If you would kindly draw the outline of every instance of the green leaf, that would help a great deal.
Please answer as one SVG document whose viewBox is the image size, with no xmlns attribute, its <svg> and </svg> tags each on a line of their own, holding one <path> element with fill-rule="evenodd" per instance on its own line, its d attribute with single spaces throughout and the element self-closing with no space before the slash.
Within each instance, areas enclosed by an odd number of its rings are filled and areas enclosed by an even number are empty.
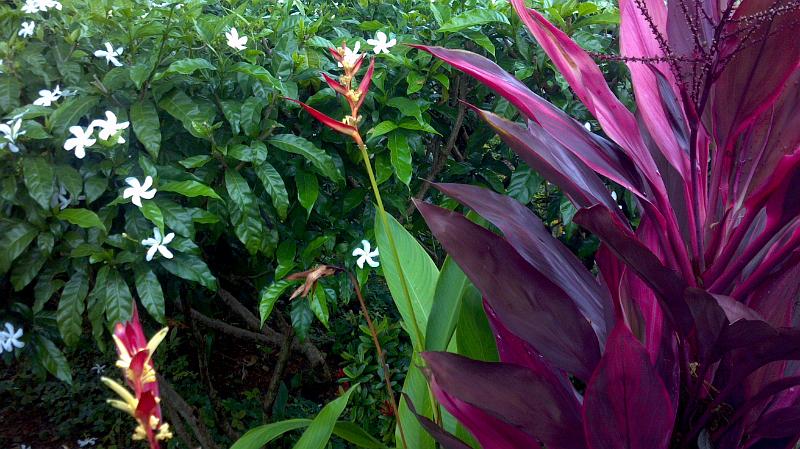
<svg viewBox="0 0 800 449">
<path fill-rule="evenodd" d="M 244 73 L 257 79 L 265 83 L 275 90 L 281 91 L 285 95 L 289 94 L 285 90 L 281 82 L 268 71 L 264 68 L 256 65 L 243 62 L 239 62 L 232 67 L 233 70 L 239 72 Z"/>
<path fill-rule="evenodd" d="M 106 294 L 105 289 L 110 268 L 107 264 L 101 268 L 95 276 L 94 285 L 87 302 L 88 315 L 92 328 L 92 335 L 100 348 L 105 348 L 105 322 L 104 318 L 106 302 L 105 297 Z"/>
<path fill-rule="evenodd" d="M 70 208 L 60 211 L 57 215 L 58 218 L 69 222 L 83 228 L 97 228 L 106 231 L 106 229 L 99 217 L 94 212 L 87 209 L 79 208 Z"/>
<path fill-rule="evenodd" d="M 271 284 L 270 286 L 262 290 L 260 297 L 259 309 L 261 320 L 261 324 L 263 327 L 264 322 L 269 318 L 276 302 L 291 285 L 296 285 L 296 281 L 281 280 Z"/>
<path fill-rule="evenodd" d="M 127 284 L 120 273 L 115 269 L 111 269 L 108 274 L 105 286 L 105 310 L 107 321 L 112 324 L 119 323 L 129 320 L 132 315 L 133 298 Z"/>
<path fill-rule="evenodd" d="M 178 73 L 186 75 L 189 75 L 200 69 L 217 70 L 215 66 L 207 60 L 202 58 L 187 58 L 173 62 L 168 68 L 165 73 Z"/>
<path fill-rule="evenodd" d="M 380 123 L 371 129 L 368 133 L 371 137 L 377 137 L 388 133 L 398 128 L 397 124 L 391 121 L 386 120 Z"/>
<path fill-rule="evenodd" d="M 268 443 L 272 441 L 287 432 L 308 426 L 312 420 L 304 419 L 289 419 L 256 427 L 247 432 L 232 445 L 230 449 L 260 449 Z"/>
<path fill-rule="evenodd" d="M 421 121 L 421 111 L 420 107 L 418 103 L 410 99 L 403 97 L 395 97 L 390 99 L 386 104 L 397 109 L 405 116 L 409 117 L 413 117 L 417 118 Z"/>
<path fill-rule="evenodd" d="M 222 200 L 222 198 L 209 186 L 193 180 L 187 180 L 183 181 L 167 182 L 159 185 L 158 190 L 165 192 L 174 192 L 187 197 L 194 197 L 203 196 Z"/>
<path fill-rule="evenodd" d="M 204 261 L 196 256 L 188 254 L 176 254 L 173 259 L 168 259 L 160 258 L 159 264 L 172 274 L 187 280 L 198 283 L 213 291 L 217 291 L 217 281 Z"/>
<path fill-rule="evenodd" d="M 296 301 L 291 302 L 290 316 L 293 328 L 294 328 L 300 341 L 304 341 L 307 337 L 310 326 L 313 319 L 313 313 L 310 309 L 308 303 L 304 298 Z"/>
<path fill-rule="evenodd" d="M 10 280 L 15 291 L 19 291 L 26 287 L 36 276 L 46 262 L 49 255 L 38 248 L 33 248 L 22 254 L 16 261 L 11 271 Z"/>
<path fill-rule="evenodd" d="M 51 200 L 55 191 L 55 173 L 52 165 L 45 159 L 41 157 L 23 158 L 23 166 L 24 182 L 30 196 L 44 209 L 49 209 Z"/>
<path fill-rule="evenodd" d="M 200 168 L 201 167 L 211 160 L 211 157 L 207 155 L 195 155 L 197 156 L 192 156 L 182 160 L 178 163 L 188 169 Z"/>
<path fill-rule="evenodd" d="M 538 174 L 526 165 L 520 165 L 515 169 L 510 178 L 509 185 L 507 189 L 507 194 L 523 204 L 528 204 L 533 198 L 540 188 L 542 180 Z"/>
<path fill-rule="evenodd" d="M 37 229 L 23 222 L 19 222 L 8 228 L 0 238 L 0 273 L 4 273 L 8 271 L 14 261 L 28 246 L 39 233 Z"/>
<path fill-rule="evenodd" d="M 57 108 L 51 115 L 49 119 L 49 128 L 52 133 L 62 134 L 66 134 L 69 126 L 76 125 L 80 119 L 88 113 L 99 101 L 99 97 L 93 96 L 79 96 L 68 99 Z"/>
<path fill-rule="evenodd" d="M 231 222 L 234 226 L 234 232 L 251 254 L 256 254 L 261 247 L 261 241 L 263 237 L 263 226 L 255 198 L 247 182 L 239 173 L 234 170 L 225 170 L 225 177 L 226 187 L 233 203 L 229 205 L 229 210 Z"/>
<path fill-rule="evenodd" d="M 403 393 L 409 397 L 415 406 L 418 413 L 429 417 L 433 416 L 433 407 L 431 403 L 427 380 L 421 372 L 417 363 L 410 363 L 402 389 Z M 425 429 L 420 425 L 418 420 L 410 411 L 405 400 L 401 400 L 398 406 L 398 419 L 401 422 L 409 448 L 420 449 L 437 449 L 434 441 Z M 396 430 L 396 435 L 397 441 L 400 441 L 399 431 Z"/>
<path fill-rule="evenodd" d="M 164 297 L 160 282 L 154 272 L 145 266 L 138 265 L 134 270 L 135 276 L 135 285 L 137 293 L 142 304 L 151 316 L 158 322 L 162 324 L 166 323 L 165 314 L 165 310 Z"/>
<path fill-rule="evenodd" d="M 476 8 L 464 12 L 452 18 L 440 27 L 437 31 L 450 33 L 462 30 L 466 28 L 472 27 L 494 22 L 509 24 L 508 20 L 505 15 L 497 11 L 484 8 Z"/>
<path fill-rule="evenodd" d="M 469 30 L 466 30 L 462 32 L 471 40 L 480 46 L 493 56 L 495 56 L 495 47 L 490 38 L 481 32 Z"/>
<path fill-rule="evenodd" d="M 397 249 L 397 256 L 393 252 L 380 213 L 375 218 L 374 228 L 380 253 L 380 262 L 393 299 L 403 319 L 404 327 L 411 337 L 414 348 L 421 349 L 423 345 L 417 334 L 425 331 L 430 312 L 439 272 L 436 266 L 427 253 L 411 234 L 387 212 L 388 228 Z M 416 316 L 416 326 L 411 317 Z"/>
<path fill-rule="evenodd" d="M 56 315 L 58 327 L 64 341 L 67 346 L 73 346 L 78 343 L 82 329 L 82 317 L 85 307 L 85 300 L 89 290 L 89 286 L 88 279 L 85 273 L 80 271 L 74 271 L 69 280 L 64 286 L 58 306 Z"/>
<path fill-rule="evenodd" d="M 224 175 L 225 177 L 226 189 L 233 202 L 241 208 L 252 205 L 255 201 L 253 194 L 246 180 L 235 170 L 226 170 Z"/>
<path fill-rule="evenodd" d="M 424 86 L 426 80 L 425 76 L 415 71 L 410 71 L 406 78 L 408 86 L 406 93 L 406 95 L 411 95 L 421 90 Z"/>
<path fill-rule="evenodd" d="M 431 311 L 427 325 L 425 351 L 446 351 L 455 330 L 458 318 L 460 314 L 462 298 L 469 283 L 465 274 L 451 258 L 447 256 L 442 266 L 437 282 Z"/>
<path fill-rule="evenodd" d="M 139 209 L 145 218 L 146 218 L 159 228 L 163 235 L 165 230 L 164 223 L 164 217 L 160 209 L 157 204 L 153 201 L 145 201 L 140 209 Z"/>
<path fill-rule="evenodd" d="M 19 105 L 19 99 L 21 91 L 21 83 L 12 76 L 7 75 L 0 77 L 0 109 L 4 112 L 9 111 Z"/>
<path fill-rule="evenodd" d="M 362 428 L 353 422 L 345 421 L 338 421 L 335 426 L 332 432 L 341 438 L 362 448 L 369 449 L 388 449 L 387 446 L 369 434 Z"/>
<path fill-rule="evenodd" d="M 313 420 L 301 437 L 293 447 L 293 449 L 324 449 L 327 445 L 336 423 L 339 417 L 344 410 L 351 395 L 359 385 L 355 384 L 348 391 L 338 398 L 327 404 Z"/>
<path fill-rule="evenodd" d="M 59 379 L 71 385 L 72 383 L 72 377 L 69 365 L 64 355 L 51 340 L 39 334 L 34 334 L 31 340 L 36 352 L 37 358 L 44 368 Z"/>
<path fill-rule="evenodd" d="M 483 306 L 482 298 L 479 291 L 470 284 L 466 289 L 463 296 L 456 334 L 458 353 L 470 358 L 490 362 L 499 361 L 493 333 L 488 322 Z"/>
<path fill-rule="evenodd" d="M 296 254 L 296 244 L 293 238 L 292 239 L 281 242 L 277 249 L 276 256 L 278 264 L 275 270 L 275 279 L 280 279 L 290 273 L 295 266 L 294 258 Z"/>
<path fill-rule="evenodd" d="M 297 188 L 299 202 L 307 211 L 310 214 L 319 195 L 319 188 L 316 175 L 298 169 L 295 176 L 295 180 Z"/>
<path fill-rule="evenodd" d="M 85 180 L 84 190 L 86 194 L 86 198 L 87 204 L 91 203 L 101 197 L 108 187 L 108 179 L 100 174 L 96 174 L 91 176 Z"/>
<path fill-rule="evenodd" d="M 58 180 L 66 189 L 72 197 L 78 197 L 81 193 L 83 189 L 83 179 L 78 171 L 68 165 L 58 165 L 55 170 Z"/>
<path fill-rule="evenodd" d="M 193 215 L 191 211 L 172 201 L 166 200 L 162 197 L 155 200 L 159 207 L 164 217 L 165 226 L 180 235 L 191 239 L 194 233 L 193 220 Z"/>
<path fill-rule="evenodd" d="M 142 144 L 155 161 L 158 159 L 162 139 L 158 112 L 154 103 L 149 100 L 142 100 L 133 104 L 130 109 L 130 118 L 133 130 L 137 138 Z"/>
<path fill-rule="evenodd" d="M 261 98 L 255 97 L 250 97 L 242 103 L 240 113 L 240 123 L 242 128 L 248 136 L 256 137 L 260 132 L 262 127 L 260 127 L 262 111 L 264 107 L 264 102 Z"/>
<path fill-rule="evenodd" d="M 389 136 L 387 145 L 390 151 L 391 161 L 395 174 L 399 180 L 408 186 L 410 183 L 412 175 L 412 155 L 411 148 L 407 140 L 406 135 L 400 132 L 395 132 Z"/>
<path fill-rule="evenodd" d="M 338 169 L 329 155 L 309 141 L 301 137 L 290 134 L 277 135 L 269 139 L 268 143 L 284 151 L 304 156 L 308 160 L 325 176 L 337 183 L 344 181 L 344 177 Z"/>
<path fill-rule="evenodd" d="M 283 180 L 277 170 L 269 162 L 264 162 L 253 167 L 265 190 L 270 196 L 273 204 L 281 220 L 286 220 L 289 205 L 289 200 L 288 193 Z"/>
<path fill-rule="evenodd" d="M 317 287 L 312 295 L 309 296 L 309 307 L 320 322 L 327 328 L 329 327 L 328 320 L 329 322 L 329 312 L 327 303 L 328 303 L 326 290 L 321 285 L 317 285 Z"/>
</svg>

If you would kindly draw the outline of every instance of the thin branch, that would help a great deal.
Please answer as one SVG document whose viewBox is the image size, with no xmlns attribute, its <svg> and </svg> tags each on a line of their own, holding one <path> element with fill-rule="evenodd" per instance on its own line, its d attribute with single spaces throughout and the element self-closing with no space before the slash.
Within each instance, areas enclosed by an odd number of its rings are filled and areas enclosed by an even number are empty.
<svg viewBox="0 0 800 449">
<path fill-rule="evenodd" d="M 277 361 L 274 367 L 271 379 L 262 404 L 262 408 L 265 418 L 270 417 L 272 406 L 277 396 L 280 383 L 286 368 L 291 350 L 292 343 L 294 339 L 294 333 L 293 328 L 289 325 L 279 353 Z"/>
<path fill-rule="evenodd" d="M 172 386 L 162 375 L 158 375 L 158 380 L 160 391 L 164 401 L 169 403 L 172 408 L 179 414 L 193 431 L 195 436 L 203 449 L 220 449 L 209 432 L 203 421 L 197 417 L 195 409 L 186 402 L 181 395 L 176 392 Z"/>
</svg>

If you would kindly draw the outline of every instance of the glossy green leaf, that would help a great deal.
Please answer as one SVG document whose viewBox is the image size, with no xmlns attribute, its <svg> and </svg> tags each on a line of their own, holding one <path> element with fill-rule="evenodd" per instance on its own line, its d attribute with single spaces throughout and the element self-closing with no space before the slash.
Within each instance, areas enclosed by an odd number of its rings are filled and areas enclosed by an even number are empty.
<svg viewBox="0 0 800 449">
<path fill-rule="evenodd" d="M 467 288 L 470 284 L 466 276 L 454 261 L 448 255 L 443 264 L 437 282 L 432 306 L 426 332 L 426 351 L 442 351 L 446 350 L 455 331 L 460 313 L 462 298 Z"/>
<path fill-rule="evenodd" d="M 313 420 L 301 437 L 293 447 L 293 449 L 324 449 L 327 445 L 336 423 L 344 410 L 351 395 L 359 385 L 355 384 L 346 393 L 326 405 Z"/>
<path fill-rule="evenodd" d="M 51 115 L 49 119 L 49 128 L 52 133 L 59 134 L 67 134 L 67 130 L 69 126 L 77 125 L 80 119 L 91 111 L 91 110 L 99 101 L 99 97 L 86 95 L 81 95 L 70 98 L 64 101 Z"/>
<path fill-rule="evenodd" d="M 311 420 L 305 419 L 290 419 L 260 426 L 252 429 L 247 432 L 232 445 L 230 449 L 260 449 L 268 443 L 287 432 L 306 427 L 310 424 Z"/>
<path fill-rule="evenodd" d="M 390 135 L 388 139 L 387 145 L 390 151 L 392 164 L 395 174 L 399 180 L 408 186 L 412 177 L 412 150 L 404 133 L 396 132 Z"/>
<path fill-rule="evenodd" d="M 0 273 L 6 273 L 10 268 L 12 263 L 28 246 L 39 233 L 37 229 L 24 222 L 18 222 L 11 226 L 0 238 Z"/>
<path fill-rule="evenodd" d="M 482 298 L 477 289 L 470 284 L 466 289 L 463 295 L 456 333 L 456 340 L 459 354 L 473 359 L 492 362 L 499 360 L 494 338 L 483 307 Z"/>
<path fill-rule="evenodd" d="M 507 17 L 498 11 L 485 8 L 476 8 L 464 12 L 453 17 L 441 26 L 437 31 L 450 33 L 462 30 L 464 29 L 489 23 L 497 22 L 507 24 L 509 23 Z"/>
<path fill-rule="evenodd" d="M 336 182 L 343 182 L 344 178 L 329 155 L 309 141 L 301 137 L 290 134 L 281 134 L 268 139 L 268 143 L 283 151 L 304 156 L 308 160 L 319 170 L 321 174 Z"/>
<path fill-rule="evenodd" d="M 15 262 L 11 270 L 10 280 L 15 291 L 19 291 L 26 287 L 36 276 L 50 255 L 38 248 L 33 248 L 22 254 Z"/>
<path fill-rule="evenodd" d="M 253 167 L 265 190 L 270 196 L 273 204 L 281 220 L 286 219 L 289 206 L 289 196 L 284 181 L 276 169 L 268 162 L 264 162 Z"/>
<path fill-rule="evenodd" d="M 203 196 L 222 200 L 222 198 L 209 186 L 193 180 L 187 180 L 183 181 L 179 181 L 167 182 L 159 185 L 158 190 L 165 192 L 174 192 L 187 197 L 194 197 Z"/>
<path fill-rule="evenodd" d="M 380 123 L 371 129 L 368 133 L 370 137 L 377 137 L 388 133 L 398 128 L 397 124 L 391 121 L 386 120 Z"/>
<path fill-rule="evenodd" d="M 425 416 L 433 417 L 433 407 L 431 403 L 427 380 L 420 370 L 419 365 L 415 363 L 411 363 L 405 378 L 402 391 L 406 395 L 411 399 L 416 408 L 417 412 Z M 425 429 L 420 425 L 418 420 L 410 411 L 404 398 L 398 404 L 398 418 L 401 422 L 409 448 L 422 449 L 436 449 L 435 442 Z M 400 441 L 399 429 L 396 429 L 396 440 Z"/>
<path fill-rule="evenodd" d="M 313 294 L 309 296 L 309 307 L 317 318 L 326 328 L 329 327 L 329 322 L 328 295 L 325 289 L 320 285 L 318 285 Z"/>
<path fill-rule="evenodd" d="M 154 160 L 158 159 L 162 138 L 159 118 L 157 109 L 153 102 L 149 100 L 143 100 L 132 104 L 130 110 L 130 119 L 134 134 Z"/>
<path fill-rule="evenodd" d="M 135 285 L 137 293 L 141 302 L 144 307 L 153 318 L 160 323 L 166 324 L 164 297 L 160 282 L 155 274 L 152 270 L 145 266 L 140 266 L 135 267 Z"/>
<path fill-rule="evenodd" d="M 217 291 L 217 281 L 204 261 L 196 256 L 188 254 L 175 254 L 174 259 L 159 259 L 159 264 L 172 274 L 187 280 L 198 283 L 213 291 Z"/>
<path fill-rule="evenodd" d="M 96 213 L 87 209 L 79 208 L 68 208 L 59 212 L 57 216 L 59 219 L 64 220 L 83 228 L 97 228 L 102 230 L 105 232 L 106 228 Z"/>
<path fill-rule="evenodd" d="M 164 218 L 160 208 L 158 206 L 154 201 L 144 201 L 139 209 L 144 216 L 146 218 L 159 228 L 159 229 L 163 234 L 165 230 L 164 223 Z"/>
<path fill-rule="evenodd" d="M 108 273 L 105 286 L 105 311 L 107 320 L 111 324 L 123 322 L 129 320 L 132 315 L 133 299 L 129 288 L 122 276 L 116 269 L 111 269 Z"/>
<path fill-rule="evenodd" d="M 19 105 L 19 100 L 22 84 L 11 76 L 2 76 L 0 79 L 0 109 L 4 112 L 9 111 Z"/>
<path fill-rule="evenodd" d="M 78 343 L 82 329 L 82 317 L 85 307 L 85 300 L 89 290 L 89 286 L 88 279 L 85 273 L 80 271 L 75 271 L 64 286 L 58 306 L 56 315 L 59 330 L 66 345 L 73 346 Z"/>
<path fill-rule="evenodd" d="M 215 71 L 217 68 L 207 60 L 202 58 L 184 58 L 171 63 L 165 73 L 178 73 L 186 75 L 193 74 L 195 71 L 203 69 Z"/>
<path fill-rule="evenodd" d="M 295 176 L 295 180 L 298 194 L 298 199 L 300 203 L 308 212 L 310 214 L 319 195 L 319 187 L 316 175 L 298 169 Z"/>
<path fill-rule="evenodd" d="M 23 158 L 23 166 L 24 182 L 30 196 L 44 209 L 49 209 L 55 190 L 55 172 L 50 162 L 41 157 Z"/>
<path fill-rule="evenodd" d="M 71 385 L 72 381 L 71 369 L 64 355 L 52 341 L 41 334 L 34 334 L 31 338 L 31 342 L 35 350 L 37 358 L 44 368 L 59 379 Z"/>
<path fill-rule="evenodd" d="M 273 283 L 262 290 L 259 303 L 259 310 L 262 326 L 269 317 L 275 305 L 278 300 L 291 285 L 296 285 L 296 281 L 280 280 Z"/>
</svg>

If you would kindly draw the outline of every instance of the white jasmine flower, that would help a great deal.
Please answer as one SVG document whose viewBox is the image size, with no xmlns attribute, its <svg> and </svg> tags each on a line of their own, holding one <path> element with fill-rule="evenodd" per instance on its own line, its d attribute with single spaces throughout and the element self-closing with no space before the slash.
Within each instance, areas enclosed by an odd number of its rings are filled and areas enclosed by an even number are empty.
<svg viewBox="0 0 800 449">
<path fill-rule="evenodd" d="M 0 331 L 0 354 L 4 351 L 9 352 L 13 352 L 15 348 L 22 348 L 25 344 L 18 340 L 23 336 L 23 332 L 22 328 L 16 329 L 14 327 L 11 323 L 7 322 L 5 324 L 5 331 Z"/>
<path fill-rule="evenodd" d="M 2 69 L 3 64 L 4 60 L 2 59 L 0 59 L 0 74 L 4 73 Z"/>
<path fill-rule="evenodd" d="M 225 32 L 225 36 L 227 40 L 227 44 L 228 46 L 237 50 L 244 50 L 247 48 L 245 44 L 249 41 L 247 36 L 242 36 L 240 37 L 236 28 L 232 27 L 229 32 Z"/>
<path fill-rule="evenodd" d="M 126 178 L 125 182 L 130 186 L 123 191 L 123 199 L 132 198 L 132 203 L 139 207 L 142 207 L 141 199 L 152 199 L 157 191 L 156 189 L 147 190 L 153 185 L 153 180 L 151 176 L 146 176 L 143 184 L 139 183 L 138 179 L 132 177 Z"/>
<path fill-rule="evenodd" d="M 103 45 L 105 45 L 106 50 L 96 50 L 94 53 L 95 56 L 105 58 L 108 64 L 112 64 L 117 67 L 122 66 L 117 57 L 121 55 L 123 51 L 122 46 L 115 49 L 113 47 L 108 41 Z"/>
<path fill-rule="evenodd" d="M 591 125 L 588 121 L 584 123 L 584 128 L 588 130 L 586 131 L 591 131 Z"/>
<path fill-rule="evenodd" d="M 388 54 L 390 48 L 396 45 L 397 41 L 393 38 L 387 42 L 387 35 L 382 31 L 377 31 L 375 39 L 368 39 L 366 44 L 373 46 L 373 50 L 375 54 L 385 53 Z"/>
<path fill-rule="evenodd" d="M 24 13 L 29 14 L 33 14 L 37 13 L 40 9 L 40 2 L 37 0 L 26 0 L 25 4 L 23 5 L 21 9 Z"/>
<path fill-rule="evenodd" d="M 106 366 L 105 364 L 101 365 L 102 364 L 95 364 L 89 371 L 97 374 L 100 375 L 104 373 Z"/>
<path fill-rule="evenodd" d="M 345 53 L 343 57 L 344 63 L 350 67 L 354 66 L 362 55 L 358 53 L 360 49 L 360 42 L 356 41 L 352 50 L 346 46 L 344 48 Z M 338 67 L 343 67 L 342 63 L 338 61 Z"/>
<path fill-rule="evenodd" d="M 49 106 L 57 101 L 62 95 L 62 93 L 58 84 L 55 89 L 51 91 L 46 89 L 40 90 L 38 99 L 34 101 L 33 105 L 44 106 Z"/>
<path fill-rule="evenodd" d="M 89 437 L 91 438 L 81 439 L 77 440 L 77 445 L 81 448 L 88 446 L 93 446 L 96 444 L 97 438 L 93 437 Z"/>
<path fill-rule="evenodd" d="M 52 196 L 51 201 L 51 207 L 59 206 L 60 210 L 67 208 L 71 202 L 71 198 L 68 198 L 66 188 L 62 185 L 59 186 L 59 191 Z"/>
<path fill-rule="evenodd" d="M 353 250 L 352 256 L 358 256 L 356 263 L 359 268 L 363 268 L 365 262 L 371 267 L 375 268 L 379 266 L 379 262 L 373 259 L 379 255 L 378 247 L 373 250 L 375 251 L 371 251 L 371 246 L 370 242 L 366 240 L 362 240 L 361 243 L 363 247 L 359 247 Z"/>
<path fill-rule="evenodd" d="M 76 157 L 80 159 L 84 158 L 86 153 L 85 148 L 93 145 L 96 143 L 96 139 L 92 138 L 93 129 L 90 125 L 86 130 L 80 126 L 72 126 L 68 129 L 74 137 L 66 140 L 64 144 L 64 149 L 70 151 L 74 149 Z"/>
<path fill-rule="evenodd" d="M 175 234 L 171 232 L 162 237 L 161 233 L 157 227 L 154 230 L 154 237 L 142 240 L 141 244 L 144 246 L 150 246 L 146 255 L 146 261 L 151 261 L 157 251 L 164 257 L 168 259 L 173 259 L 173 253 L 165 246 L 168 244 L 175 238 Z"/>
<path fill-rule="evenodd" d="M 91 122 L 90 128 L 98 127 L 100 130 L 98 134 L 100 139 L 104 141 L 109 140 L 112 136 L 117 134 L 120 131 L 129 127 L 129 122 L 118 123 L 116 115 L 111 111 L 105 111 L 106 120 L 99 119 Z M 120 134 L 117 143 L 124 143 L 125 139 Z"/>
<path fill-rule="evenodd" d="M 35 22 L 30 21 L 28 22 L 23 22 L 19 31 L 18 32 L 18 36 L 25 38 L 30 37 L 34 34 Z"/>
<path fill-rule="evenodd" d="M 46 11 L 51 8 L 54 8 L 58 10 L 62 10 L 62 5 L 59 1 L 55 0 L 38 0 L 39 6 L 40 11 Z"/>
<path fill-rule="evenodd" d="M 12 153 L 17 153 L 19 149 L 16 143 L 18 137 L 25 134 L 25 131 L 20 131 L 22 120 L 18 117 L 16 120 L 12 120 L 0 125 L 0 131 L 5 139 L 5 142 L 0 142 L 0 149 L 3 149 L 7 146 Z"/>
</svg>

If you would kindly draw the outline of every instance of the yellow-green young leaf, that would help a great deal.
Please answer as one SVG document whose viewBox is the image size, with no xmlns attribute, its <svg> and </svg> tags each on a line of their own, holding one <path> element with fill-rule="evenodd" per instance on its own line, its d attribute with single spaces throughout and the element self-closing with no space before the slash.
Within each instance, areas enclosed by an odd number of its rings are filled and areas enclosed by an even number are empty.
<svg viewBox="0 0 800 449">
<path fill-rule="evenodd" d="M 178 73 L 188 75 L 193 73 L 198 70 L 203 69 L 215 71 L 217 68 L 207 60 L 202 58 L 186 58 L 173 62 L 168 68 L 165 73 Z"/>
<path fill-rule="evenodd" d="M 316 175 L 298 169 L 295 176 L 295 180 L 297 188 L 298 198 L 301 204 L 307 211 L 310 214 L 319 195 L 319 188 Z"/>
<path fill-rule="evenodd" d="M 36 360 L 49 372 L 61 380 L 71 385 L 72 381 L 71 370 L 67 361 L 64 355 L 51 340 L 38 333 L 31 336 L 31 342 L 35 352 Z"/>
<path fill-rule="evenodd" d="M 204 261 L 196 256 L 188 254 L 175 254 L 174 259 L 159 259 L 160 265 L 174 275 L 190 281 L 196 282 L 213 291 L 217 291 L 217 281 Z"/>
<path fill-rule="evenodd" d="M 44 209 L 49 209 L 50 205 L 55 189 L 55 172 L 52 165 L 46 159 L 39 157 L 23 158 L 23 164 L 24 183 L 30 196 Z"/>
<path fill-rule="evenodd" d="M 163 236 L 164 230 L 164 218 L 160 208 L 159 208 L 155 202 L 151 201 L 144 201 L 141 208 L 139 209 L 145 218 L 146 218 L 158 227 Z"/>
<path fill-rule="evenodd" d="M 247 432 L 232 445 L 230 449 L 260 449 L 268 443 L 287 432 L 305 427 L 309 425 L 312 420 L 304 419 L 291 419 L 264 425 L 254 428 Z"/>
<path fill-rule="evenodd" d="M 254 166 L 255 171 L 265 190 L 270 196 L 273 204 L 281 220 L 285 220 L 287 216 L 289 205 L 288 193 L 284 182 L 277 170 L 269 162 L 264 162 Z"/>
<path fill-rule="evenodd" d="M 411 95 L 421 90 L 424 86 L 426 80 L 425 76 L 415 71 L 410 71 L 406 78 L 408 86 L 406 94 Z"/>
<path fill-rule="evenodd" d="M 277 301 L 289 287 L 297 284 L 297 281 L 280 280 L 280 281 L 275 282 L 263 289 L 260 296 L 259 309 L 261 320 L 261 326 L 268 319 Z"/>
<path fill-rule="evenodd" d="M 160 152 L 161 138 L 160 123 L 157 110 L 153 102 L 149 100 L 143 100 L 135 103 L 131 106 L 130 113 L 130 118 L 135 135 L 152 157 L 156 161 Z"/>
<path fill-rule="evenodd" d="M 293 447 L 293 449 L 324 449 L 328 442 L 338 419 L 344 410 L 351 395 L 359 385 L 355 384 L 348 391 L 338 398 L 327 404 L 313 420 L 301 437 Z"/>
<path fill-rule="evenodd" d="M 115 269 L 111 269 L 108 273 L 105 286 L 105 312 L 108 323 L 112 324 L 123 322 L 129 320 L 132 314 L 133 298 L 127 284 L 120 273 Z"/>
<path fill-rule="evenodd" d="M 97 228 L 102 230 L 105 232 L 106 229 L 102 222 L 94 212 L 87 209 L 79 208 L 68 208 L 59 212 L 57 216 L 59 219 L 64 220 L 83 228 Z"/>
<path fill-rule="evenodd" d="M 158 190 L 165 192 L 174 192 L 187 197 L 193 197 L 204 196 L 221 200 L 223 199 L 209 186 L 193 180 L 187 180 L 183 181 L 177 181 L 169 182 L 159 185 Z"/>
<path fill-rule="evenodd" d="M 377 137 L 388 133 L 398 128 L 397 124 L 391 121 L 386 120 L 380 123 L 371 129 L 368 133 L 371 137 Z"/>
<path fill-rule="evenodd" d="M 49 121 L 49 128 L 52 134 L 67 134 L 68 127 L 74 125 L 96 105 L 100 97 L 92 96 L 77 96 L 66 100 L 51 114 Z"/>
<path fill-rule="evenodd" d="M 418 413 L 428 417 L 433 417 L 433 409 L 431 404 L 427 381 L 425 377 L 419 370 L 420 365 L 416 362 L 412 361 L 409 367 L 402 389 L 403 393 L 409 397 L 415 406 Z M 402 426 L 409 448 L 420 449 L 436 449 L 435 442 L 425 429 L 420 424 L 416 417 L 412 414 L 407 405 L 405 400 L 401 400 L 398 406 L 398 419 Z M 396 430 L 396 437 L 397 441 L 401 441 L 398 427 Z"/>
<path fill-rule="evenodd" d="M 451 33 L 475 26 L 482 25 L 488 23 L 496 22 L 508 24 L 508 20 L 505 15 L 497 11 L 483 8 L 476 8 L 464 12 L 458 15 L 453 17 L 440 27 L 437 31 Z"/>
<path fill-rule="evenodd" d="M 162 324 L 166 323 L 165 316 L 165 308 L 163 292 L 159 281 L 154 272 L 147 267 L 139 265 L 135 269 L 135 285 L 137 293 L 142 304 L 151 316 L 157 321 Z"/>
<path fill-rule="evenodd" d="M 409 232 L 391 216 L 387 214 L 388 223 L 398 254 L 394 254 L 384 227 L 380 214 L 376 214 L 374 229 L 380 254 L 380 262 L 394 302 L 403 319 L 405 329 L 410 335 L 414 348 L 420 351 L 423 347 L 417 335 L 417 330 L 424 336 L 439 273 L 438 269 L 428 254 Z M 416 317 L 416 326 L 411 317 Z"/>
<path fill-rule="evenodd" d="M 80 271 L 75 271 L 64 286 L 58 306 L 56 315 L 58 327 L 63 339 L 67 346 L 73 346 L 78 343 L 82 328 L 82 317 L 85 307 L 85 300 L 89 290 L 89 286 L 88 279 L 85 273 Z"/>
<path fill-rule="evenodd" d="M 308 160 L 318 169 L 320 173 L 337 183 L 343 182 L 345 179 L 334 163 L 333 159 L 326 152 L 319 148 L 309 141 L 301 137 L 290 134 L 277 135 L 269 139 L 268 143 L 281 150 L 303 156 Z"/>
<path fill-rule="evenodd" d="M 408 144 L 407 137 L 401 132 L 394 132 L 389 136 L 387 145 L 390 151 L 392 164 L 395 174 L 399 180 L 408 186 L 412 176 L 412 154 L 410 145 Z"/>
<path fill-rule="evenodd" d="M 0 274 L 8 271 L 12 263 L 28 246 L 39 233 L 37 229 L 23 222 L 19 222 L 8 228 L 0 238 Z"/>
</svg>

